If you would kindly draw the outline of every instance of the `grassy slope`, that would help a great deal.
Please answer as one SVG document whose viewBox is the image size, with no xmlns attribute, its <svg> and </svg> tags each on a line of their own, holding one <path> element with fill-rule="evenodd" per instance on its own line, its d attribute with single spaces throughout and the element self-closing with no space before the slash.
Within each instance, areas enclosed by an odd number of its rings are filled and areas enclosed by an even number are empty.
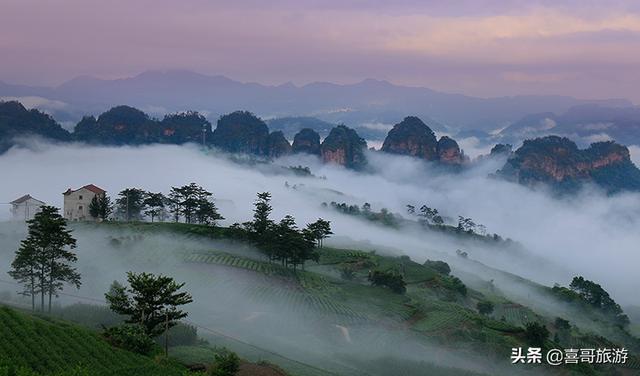
<svg viewBox="0 0 640 376">
<path fill-rule="evenodd" d="M 0 375 L 11 374 L 11 369 L 25 368 L 43 375 L 58 374 L 70 374 L 78 367 L 89 371 L 89 375 L 139 376 L 150 375 L 183 376 L 184 367 L 173 364 L 160 364 L 153 359 L 112 347 L 96 333 L 77 325 L 25 313 L 3 306 L 0 310 Z"/>
<path fill-rule="evenodd" d="M 494 296 L 469 289 L 465 296 L 458 291 L 450 278 L 425 265 L 418 264 L 406 258 L 384 256 L 369 252 L 324 248 L 318 265 L 309 262 L 306 271 L 293 272 L 280 266 L 219 251 L 185 255 L 187 262 L 213 264 L 226 267 L 240 268 L 273 277 L 288 279 L 300 288 L 288 289 L 284 293 L 276 287 L 265 288 L 254 292 L 253 299 L 270 299 L 277 295 L 286 297 L 287 304 L 292 307 L 303 302 L 312 311 L 331 318 L 332 322 L 348 325 L 360 322 L 389 325 L 406 328 L 420 338 L 439 341 L 443 346 L 458 349 L 473 349 L 501 361 L 507 360 L 512 347 L 527 346 L 520 328 L 527 321 L 540 321 L 552 328 L 552 317 L 545 318 L 534 313 L 530 308 L 513 303 L 502 296 Z M 171 231 L 194 237 L 224 238 L 226 229 L 211 229 L 204 226 L 175 223 L 115 223 L 110 226 L 141 232 Z M 408 284 L 406 295 L 397 295 L 386 289 L 370 286 L 366 278 L 369 269 L 397 270 L 403 273 Z M 490 318 L 478 314 L 474 305 L 481 299 L 493 300 L 497 309 Z M 356 272 L 354 279 L 349 281 L 340 278 L 340 268 L 346 265 L 355 266 Z M 580 337 L 581 342 L 598 347 L 599 339 L 592 337 Z M 562 347 L 557 344 L 549 343 L 553 347 Z"/>
</svg>

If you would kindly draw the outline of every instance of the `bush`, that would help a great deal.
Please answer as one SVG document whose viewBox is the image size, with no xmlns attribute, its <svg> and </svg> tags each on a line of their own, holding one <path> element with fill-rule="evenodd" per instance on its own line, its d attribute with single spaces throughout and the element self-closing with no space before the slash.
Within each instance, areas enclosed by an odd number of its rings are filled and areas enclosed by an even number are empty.
<svg viewBox="0 0 640 376">
<path fill-rule="evenodd" d="M 536 322 L 532 322 L 525 325 L 525 337 L 528 343 L 533 346 L 539 347 L 543 347 L 545 342 L 548 338 L 550 334 L 546 326 Z"/>
<path fill-rule="evenodd" d="M 424 265 L 433 269 L 442 274 L 447 275 L 451 272 L 451 270 L 449 266 L 446 262 L 442 261 L 437 261 L 427 260 L 424 264 Z"/>
<path fill-rule="evenodd" d="M 144 328 L 138 325 L 120 325 L 107 329 L 103 334 L 107 341 L 113 345 L 113 346 L 144 355 L 149 355 L 153 349 L 155 345 L 154 341 L 150 338 L 147 335 Z"/>
<path fill-rule="evenodd" d="M 382 286 L 390 288 L 394 292 L 400 294 L 404 294 L 406 291 L 406 284 L 402 276 L 396 273 L 391 272 L 373 271 L 368 278 L 374 286 Z"/>
<path fill-rule="evenodd" d="M 492 302 L 488 301 L 484 300 L 486 301 L 479 301 L 477 304 L 477 308 L 479 313 L 483 315 L 487 315 L 493 312 L 494 308 L 494 306 Z"/>
<path fill-rule="evenodd" d="M 341 276 L 343 279 L 348 280 L 353 280 L 355 277 L 355 269 L 352 265 L 346 264 L 348 265 L 345 265 L 340 268 Z"/>
<path fill-rule="evenodd" d="M 240 360 L 236 353 L 233 352 L 226 349 L 224 349 L 215 355 L 215 361 L 214 366 L 211 371 L 209 375 L 216 376 L 233 376 L 238 372 L 240 364 Z"/>
</svg>

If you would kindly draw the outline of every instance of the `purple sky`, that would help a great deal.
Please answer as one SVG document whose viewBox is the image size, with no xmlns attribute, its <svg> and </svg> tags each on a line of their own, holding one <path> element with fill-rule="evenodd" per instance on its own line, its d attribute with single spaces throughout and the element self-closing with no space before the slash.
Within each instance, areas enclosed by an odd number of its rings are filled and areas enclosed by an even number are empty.
<svg viewBox="0 0 640 376">
<path fill-rule="evenodd" d="M 53 86 L 81 74 L 107 78 L 126 77 L 151 69 L 188 69 L 207 74 L 222 74 L 238 80 L 267 83 L 327 81 L 348 83 L 371 77 L 397 83 L 481 96 L 524 94 L 564 94 L 584 98 L 626 97 L 640 104 L 640 1 L 505 1 L 453 1 L 383 0 L 364 1 L 350 0 L 305 1 L 301 0 L 172 1 L 166 0 L 116 0 L 100 1 L 78 0 L 2 0 L 0 7 L 0 81 Z"/>
</svg>

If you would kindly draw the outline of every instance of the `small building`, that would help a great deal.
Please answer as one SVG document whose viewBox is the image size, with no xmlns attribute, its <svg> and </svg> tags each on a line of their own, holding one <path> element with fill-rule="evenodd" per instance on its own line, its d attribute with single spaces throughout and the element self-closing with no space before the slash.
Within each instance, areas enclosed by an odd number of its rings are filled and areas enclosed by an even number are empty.
<svg viewBox="0 0 640 376">
<path fill-rule="evenodd" d="M 26 221 L 34 218 L 35 214 L 41 211 L 41 206 L 46 205 L 45 202 L 39 200 L 34 198 L 31 195 L 27 194 L 11 202 L 11 211 L 13 220 L 20 221 Z"/>
<path fill-rule="evenodd" d="M 97 219 L 91 216 L 89 210 L 89 206 L 94 197 L 100 197 L 105 195 L 106 191 L 92 184 L 89 184 L 75 190 L 69 189 L 63 193 L 64 199 L 64 218 L 70 221 L 92 221 Z"/>
</svg>

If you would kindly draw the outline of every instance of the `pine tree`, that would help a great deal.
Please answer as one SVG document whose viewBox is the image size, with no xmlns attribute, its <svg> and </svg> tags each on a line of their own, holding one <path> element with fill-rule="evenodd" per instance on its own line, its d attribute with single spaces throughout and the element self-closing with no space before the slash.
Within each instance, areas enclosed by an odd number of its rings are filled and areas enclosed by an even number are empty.
<svg viewBox="0 0 640 376">
<path fill-rule="evenodd" d="M 80 287 L 80 275 L 72 265 L 77 261 L 77 256 L 71 250 L 76 247 L 76 241 L 71 235 L 71 231 L 67 229 L 65 220 L 59 213 L 57 208 L 49 206 L 42 206 L 40 212 L 35 215 L 33 219 L 28 221 L 29 229 L 28 235 L 17 252 L 9 274 L 25 285 L 25 292 L 32 296 L 32 308 L 35 308 L 34 294 L 39 293 L 41 297 L 41 310 L 45 311 L 45 296 L 48 296 L 48 311 L 51 312 L 52 297 L 57 295 L 58 291 L 62 290 L 65 283 Z"/>
<path fill-rule="evenodd" d="M 128 316 L 126 323 L 140 324 L 150 338 L 154 338 L 161 334 L 167 329 L 176 325 L 177 321 L 187 316 L 186 312 L 178 309 L 178 307 L 192 302 L 193 300 L 190 294 L 178 291 L 183 287 L 185 283 L 178 283 L 171 277 L 146 273 L 138 273 L 128 272 L 127 277 L 129 288 L 114 282 L 105 297 L 114 312 Z"/>
</svg>

